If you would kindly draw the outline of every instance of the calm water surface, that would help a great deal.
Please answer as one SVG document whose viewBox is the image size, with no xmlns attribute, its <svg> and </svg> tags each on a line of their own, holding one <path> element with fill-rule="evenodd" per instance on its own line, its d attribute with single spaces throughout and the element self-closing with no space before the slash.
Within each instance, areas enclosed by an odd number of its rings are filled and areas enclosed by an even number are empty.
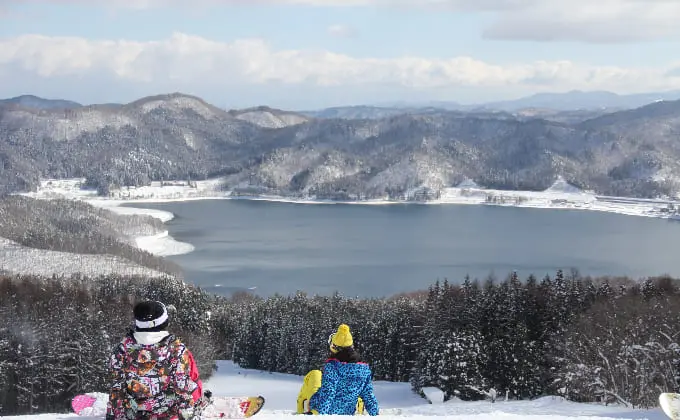
<svg viewBox="0 0 680 420">
<path fill-rule="evenodd" d="M 466 274 L 482 279 L 492 273 L 501 279 L 514 269 L 523 276 L 533 273 L 539 277 L 563 269 L 577 268 L 582 274 L 643 276 L 665 274 L 680 276 L 680 222 L 599 212 L 533 209 L 470 205 L 312 205 L 240 200 L 207 200 L 143 205 L 173 212 L 176 218 L 167 223 L 170 234 L 178 240 L 193 244 L 197 248 L 190 254 L 169 257 L 185 269 L 186 279 L 212 292 L 227 295 L 235 291 L 251 288 L 259 295 L 289 294 L 301 289 L 310 294 L 330 294 L 337 290 L 348 296 L 383 296 L 425 288 L 436 280 L 447 278 L 452 282 L 460 283 Z"/>
</svg>

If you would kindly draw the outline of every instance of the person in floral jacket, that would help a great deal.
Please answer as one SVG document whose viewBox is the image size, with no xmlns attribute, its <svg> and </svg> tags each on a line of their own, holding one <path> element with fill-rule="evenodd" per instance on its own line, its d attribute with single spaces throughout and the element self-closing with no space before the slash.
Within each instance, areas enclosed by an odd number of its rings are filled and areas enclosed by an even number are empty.
<svg viewBox="0 0 680 420">
<path fill-rule="evenodd" d="M 192 418 L 195 405 L 200 401 L 202 394 L 202 385 L 197 367 L 192 354 L 181 340 L 167 331 L 169 321 L 167 309 L 163 303 L 155 301 L 144 301 L 134 306 L 135 327 L 123 339 L 110 357 L 109 365 L 112 381 L 106 415 L 106 420 L 128 420 L 139 419 L 162 420 L 180 420 Z"/>
</svg>

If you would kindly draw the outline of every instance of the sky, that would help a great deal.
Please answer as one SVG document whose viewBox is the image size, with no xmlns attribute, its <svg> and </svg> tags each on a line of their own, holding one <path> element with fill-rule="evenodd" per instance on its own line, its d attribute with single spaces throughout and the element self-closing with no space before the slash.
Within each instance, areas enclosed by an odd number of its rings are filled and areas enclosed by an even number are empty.
<svg viewBox="0 0 680 420">
<path fill-rule="evenodd" d="M 307 110 L 332 106 L 402 102 L 452 101 L 467 104 L 518 98 L 540 92 L 563 92 L 571 90 L 606 90 L 622 94 L 680 89 L 680 0 L 50 0 L 0 0 L 0 98 L 26 94 L 91 103 L 130 102 L 148 95 L 176 92 L 196 95 L 219 107 L 236 108 L 264 105 L 286 109 Z"/>
</svg>

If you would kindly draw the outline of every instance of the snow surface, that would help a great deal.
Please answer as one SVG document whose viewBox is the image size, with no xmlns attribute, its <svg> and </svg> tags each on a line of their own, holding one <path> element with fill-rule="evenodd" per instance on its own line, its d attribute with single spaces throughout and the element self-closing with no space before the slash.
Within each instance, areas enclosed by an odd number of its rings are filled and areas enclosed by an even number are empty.
<svg viewBox="0 0 680 420">
<path fill-rule="evenodd" d="M 212 108 L 202 101 L 200 99 L 186 96 L 176 96 L 174 97 L 148 101 L 142 104 L 141 108 L 144 113 L 148 113 L 158 108 L 164 108 L 176 112 L 180 112 L 186 109 L 192 110 L 206 119 L 209 119 L 215 117 L 215 113 Z"/>
<path fill-rule="evenodd" d="M 235 118 L 252 123 L 261 127 L 270 128 L 281 128 L 301 124 L 309 120 L 305 116 L 284 112 L 276 113 L 266 110 L 253 110 L 240 113 Z"/>
<path fill-rule="evenodd" d="M 562 177 L 558 177 L 558 178 L 549 188 L 544 191 L 547 193 L 555 193 L 560 194 L 558 193 L 573 194 L 583 194 L 584 192 L 580 189 L 566 182 Z"/>
<path fill-rule="evenodd" d="M 455 400 L 437 404 L 430 404 L 424 399 L 412 392 L 408 383 L 395 383 L 374 381 L 375 393 L 380 405 L 380 418 L 386 420 L 412 418 L 420 420 L 437 419 L 464 420 L 518 420 L 522 419 L 537 420 L 588 420 L 639 419 L 658 420 L 667 419 L 660 408 L 645 410 L 631 409 L 616 405 L 582 404 L 567 401 L 560 397 L 544 397 L 531 401 L 505 401 L 500 397 L 494 404 L 488 400 L 476 402 L 466 402 Z M 302 376 L 265 372 L 240 368 L 230 361 L 219 361 L 217 370 L 211 378 L 204 383 L 204 388 L 212 391 L 215 396 L 229 396 L 262 395 L 266 400 L 265 407 L 253 418 L 264 420 L 287 419 L 295 412 L 297 395 L 302 384 Z M 82 418 L 86 420 L 100 419 L 103 417 L 80 417 L 74 414 L 43 414 L 41 415 L 7 416 L 1 418 L 9 420 L 56 420 Z M 347 419 L 347 416 L 323 416 L 330 419 Z"/>
<path fill-rule="evenodd" d="M 435 404 L 439 404 L 444 402 L 445 395 L 443 391 L 435 387 L 425 387 L 422 389 L 426 398 L 430 403 Z"/>
<path fill-rule="evenodd" d="M 194 246 L 188 243 L 177 241 L 170 236 L 167 231 L 165 231 L 155 235 L 145 236 L 136 238 L 136 246 L 139 248 L 158 256 L 167 256 L 184 254 L 192 252 L 194 250 Z"/>
<path fill-rule="evenodd" d="M 128 207 L 119 207 L 120 204 L 124 204 L 124 201 L 104 200 L 88 200 L 87 202 L 96 207 L 104 208 L 118 214 L 125 215 L 147 215 L 158 219 L 164 223 L 173 219 L 175 215 L 171 212 L 154 209 L 144 209 Z"/>
<path fill-rule="evenodd" d="M 62 275 L 68 275 L 80 273 L 84 275 L 93 276 L 113 274 L 141 275 L 151 277 L 166 277 L 167 274 L 145 267 L 123 258 L 110 255 L 94 254 L 80 254 L 40 249 L 27 247 L 7 239 L 0 237 L 0 271 L 7 271 L 13 273 L 42 275 L 50 277 L 55 273 Z"/>
<path fill-rule="evenodd" d="M 458 183 L 457 188 L 475 188 L 479 189 L 480 187 L 472 180 L 468 178 L 469 179 L 466 179 L 459 184 Z"/>
</svg>

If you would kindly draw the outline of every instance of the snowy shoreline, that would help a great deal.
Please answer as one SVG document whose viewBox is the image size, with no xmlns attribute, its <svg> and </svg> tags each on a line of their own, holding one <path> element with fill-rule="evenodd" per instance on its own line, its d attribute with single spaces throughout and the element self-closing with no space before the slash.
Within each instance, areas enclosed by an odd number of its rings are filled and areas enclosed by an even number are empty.
<svg viewBox="0 0 680 420">
<path fill-rule="evenodd" d="M 168 230 L 152 235 L 135 237 L 135 245 L 140 249 L 162 257 L 190 253 L 195 249 L 194 246 L 188 243 L 178 241 L 169 235 Z M 174 218 L 174 213 L 161 210 L 132 207 L 122 207 L 123 202 L 111 200 L 95 200 L 87 199 L 83 201 L 96 207 L 107 209 L 117 214 L 124 215 L 147 215 L 157 219 L 164 223 L 168 222 Z"/>
<path fill-rule="evenodd" d="M 20 193 L 22 195 L 39 199 L 65 198 L 82 200 L 97 207 L 104 208 L 123 215 L 149 215 L 165 223 L 173 219 L 175 214 L 167 211 L 127 206 L 148 203 L 163 203 L 202 200 L 238 200 L 261 201 L 297 204 L 330 205 L 480 205 L 557 210 L 572 210 L 597 211 L 627 215 L 680 220 L 680 216 L 674 208 L 680 208 L 680 201 L 601 196 L 576 188 L 560 178 L 550 187 L 543 191 L 520 191 L 485 189 L 479 187 L 471 181 L 467 181 L 458 186 L 440 190 L 436 197 L 426 197 L 431 193 L 425 187 L 412 190 L 406 194 L 417 197 L 420 193 L 426 199 L 416 200 L 399 200 L 377 199 L 350 201 L 324 200 L 311 198 L 297 199 L 273 195 L 232 195 L 232 191 L 219 191 L 220 178 L 190 183 L 186 181 L 173 181 L 162 185 L 159 181 L 143 187 L 126 187 L 112 192 L 112 197 L 100 197 L 94 190 L 81 188 L 85 180 L 77 177 L 76 179 L 51 179 L 43 180 L 37 192 Z M 135 240 L 137 247 L 158 256 L 169 256 L 191 253 L 194 249 L 193 245 L 175 240 L 165 231 L 154 235 L 139 237 Z"/>
<path fill-rule="evenodd" d="M 625 197 L 604 196 L 581 190 L 560 178 L 544 191 L 501 190 L 481 188 L 471 181 L 466 181 L 455 187 L 443 188 L 436 193 L 425 187 L 414 188 L 404 194 L 412 199 L 396 200 L 384 198 L 360 200 L 335 200 L 310 198 L 293 198 L 284 196 L 263 194 L 250 195 L 235 191 L 219 191 L 220 178 L 193 182 L 191 187 L 189 181 L 172 181 L 163 185 L 159 182 L 152 182 L 150 186 L 134 187 L 126 187 L 113 191 L 110 197 L 99 196 L 94 190 L 81 188 L 85 181 L 81 178 L 73 179 L 51 179 L 43 180 L 37 192 L 20 193 L 26 196 L 43 199 L 56 198 L 81 199 L 95 206 L 109 208 L 121 214 L 149 214 L 165 222 L 175 217 L 170 212 L 132 207 L 119 207 L 123 204 L 131 205 L 147 203 L 162 203 L 204 200 L 243 200 L 277 202 L 297 204 L 372 205 L 488 205 L 508 207 L 599 211 L 639 216 L 663 218 L 680 218 L 680 212 L 668 211 L 669 204 L 680 208 L 680 201 L 668 199 L 644 199 Z"/>
</svg>

